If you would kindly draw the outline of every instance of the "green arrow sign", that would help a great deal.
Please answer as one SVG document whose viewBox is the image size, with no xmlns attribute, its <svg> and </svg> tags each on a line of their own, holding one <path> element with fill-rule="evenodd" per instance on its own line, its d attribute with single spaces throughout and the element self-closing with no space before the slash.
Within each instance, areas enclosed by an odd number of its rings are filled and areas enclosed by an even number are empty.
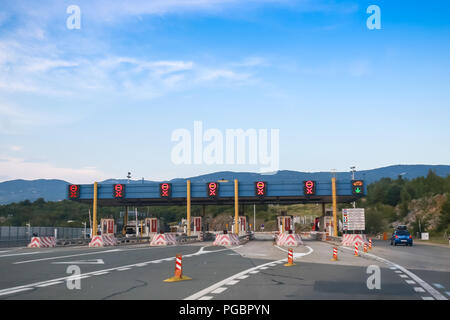
<svg viewBox="0 0 450 320">
<path fill-rule="evenodd" d="M 355 190 L 356 193 L 360 193 L 361 191 L 361 190 L 358 186 Z"/>
</svg>

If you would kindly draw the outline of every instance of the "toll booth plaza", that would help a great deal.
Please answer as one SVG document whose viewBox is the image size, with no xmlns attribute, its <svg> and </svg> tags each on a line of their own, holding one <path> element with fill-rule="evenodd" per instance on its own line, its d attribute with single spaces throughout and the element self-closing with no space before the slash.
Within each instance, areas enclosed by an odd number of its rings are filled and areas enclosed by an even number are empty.
<svg viewBox="0 0 450 320">
<path fill-rule="evenodd" d="M 202 232 L 201 220 L 196 217 L 191 217 L 191 205 L 234 205 L 235 213 L 234 223 L 231 227 L 232 234 L 241 235 L 248 232 L 248 223 L 247 218 L 239 215 L 239 206 L 247 204 L 304 204 L 311 203 L 322 204 L 323 217 L 325 214 L 325 203 L 332 203 L 334 216 L 336 212 L 336 203 L 351 203 L 365 194 L 364 184 L 363 180 L 355 180 L 337 181 L 333 177 L 330 181 L 315 181 L 311 180 L 303 181 L 230 181 L 226 180 L 203 182 L 192 182 L 188 180 L 177 182 L 117 184 L 68 185 L 68 199 L 79 202 L 93 205 L 93 225 L 97 225 L 96 206 L 121 206 L 125 207 L 156 206 L 170 206 L 179 205 L 186 206 L 187 226 L 186 235 L 191 236 L 192 230 L 195 236 Z M 146 220 L 145 225 L 145 235 L 160 232 L 157 221 Z M 282 225 L 280 232 L 292 232 L 292 224 L 290 216 L 277 221 Z M 329 229 L 329 235 L 337 235 L 336 224 L 328 222 L 327 227 L 333 224 L 334 230 Z M 107 226 L 102 221 L 102 229 L 107 228 L 110 235 L 111 225 Z M 92 236 L 96 235 L 95 227 Z M 193 230 L 190 229 L 193 222 Z"/>
</svg>

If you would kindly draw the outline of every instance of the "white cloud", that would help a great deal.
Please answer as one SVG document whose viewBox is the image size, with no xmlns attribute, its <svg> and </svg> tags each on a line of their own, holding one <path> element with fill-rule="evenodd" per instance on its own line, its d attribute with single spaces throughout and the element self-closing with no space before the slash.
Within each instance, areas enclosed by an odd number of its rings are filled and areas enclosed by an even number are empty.
<svg viewBox="0 0 450 320">
<path fill-rule="evenodd" d="M 2 172 L 1 178 L 5 181 L 15 179 L 23 179 L 27 180 L 40 179 L 60 179 L 75 183 L 90 183 L 107 179 L 113 176 L 97 170 L 95 167 L 86 167 L 77 169 L 57 167 L 50 163 L 42 162 L 34 162 L 8 156 L 0 155 L 0 172 Z"/>
<path fill-rule="evenodd" d="M 221 69 L 209 69 L 202 71 L 197 80 L 200 81 L 211 81 L 220 79 L 231 80 L 236 80 L 240 81 L 248 79 L 251 75 L 249 74 L 241 73 L 237 73 L 231 70 Z"/>
</svg>

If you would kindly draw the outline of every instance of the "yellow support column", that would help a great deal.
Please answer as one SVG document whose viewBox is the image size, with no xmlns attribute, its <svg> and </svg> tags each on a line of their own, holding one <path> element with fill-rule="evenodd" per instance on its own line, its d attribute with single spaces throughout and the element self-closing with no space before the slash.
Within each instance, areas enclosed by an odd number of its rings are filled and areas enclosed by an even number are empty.
<svg viewBox="0 0 450 320">
<path fill-rule="evenodd" d="M 332 177 L 332 197 L 333 215 L 333 222 L 334 232 L 333 236 L 336 237 L 338 236 L 337 229 L 337 205 L 336 186 L 336 177 Z"/>
<path fill-rule="evenodd" d="M 191 184 L 190 180 L 187 180 L 187 236 L 190 236 L 191 231 L 190 229 L 191 211 Z"/>
<path fill-rule="evenodd" d="M 239 206 L 238 193 L 238 180 L 236 179 L 234 180 L 235 202 L 235 215 L 234 228 L 235 234 L 239 235 L 238 218 L 239 220 L 239 209 L 238 204 Z"/>
<path fill-rule="evenodd" d="M 93 220 L 92 233 L 94 237 L 95 235 L 96 237 L 98 228 L 97 223 L 97 206 L 98 188 L 98 183 L 96 182 L 94 182 L 94 186 L 93 205 Z"/>
</svg>

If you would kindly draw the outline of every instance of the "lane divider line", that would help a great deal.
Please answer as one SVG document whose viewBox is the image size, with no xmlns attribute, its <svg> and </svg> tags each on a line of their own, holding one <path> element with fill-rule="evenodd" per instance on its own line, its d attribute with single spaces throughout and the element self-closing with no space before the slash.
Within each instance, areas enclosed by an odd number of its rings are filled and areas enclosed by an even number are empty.
<svg viewBox="0 0 450 320">
<path fill-rule="evenodd" d="M 363 257 L 367 257 L 373 259 L 374 259 L 387 265 L 391 267 L 394 267 L 401 271 L 410 277 L 411 279 L 415 281 L 421 286 L 429 293 L 437 300 L 448 300 L 447 298 L 434 288 L 416 275 L 405 268 L 399 265 L 388 260 L 369 253 L 363 253 L 361 254 Z M 352 249 L 351 248 L 341 247 L 344 249 L 352 251 Z"/>
<path fill-rule="evenodd" d="M 38 259 L 15 262 L 12 264 L 22 264 L 34 262 L 61 259 L 73 257 L 88 255 L 97 254 L 109 253 L 114 252 L 118 252 L 123 250 L 120 249 L 114 249 L 110 250 L 102 251 L 83 253 L 81 254 L 77 254 L 62 256 L 54 257 L 50 257 Z"/>
<path fill-rule="evenodd" d="M 227 290 L 229 288 L 225 287 L 220 287 L 218 288 L 211 292 L 211 293 L 215 294 L 219 294 Z"/>
<path fill-rule="evenodd" d="M 24 288 L 13 290 L 12 291 L 3 293 L 4 292 L 0 292 L 0 296 L 8 294 L 12 294 L 25 291 L 32 290 L 34 289 L 32 288 L 26 287 Z"/>
<path fill-rule="evenodd" d="M 56 282 L 52 282 L 45 284 L 43 284 L 36 287 L 42 288 L 43 287 L 47 287 L 53 285 L 65 283 L 62 281 L 54 281 Z"/>
</svg>

